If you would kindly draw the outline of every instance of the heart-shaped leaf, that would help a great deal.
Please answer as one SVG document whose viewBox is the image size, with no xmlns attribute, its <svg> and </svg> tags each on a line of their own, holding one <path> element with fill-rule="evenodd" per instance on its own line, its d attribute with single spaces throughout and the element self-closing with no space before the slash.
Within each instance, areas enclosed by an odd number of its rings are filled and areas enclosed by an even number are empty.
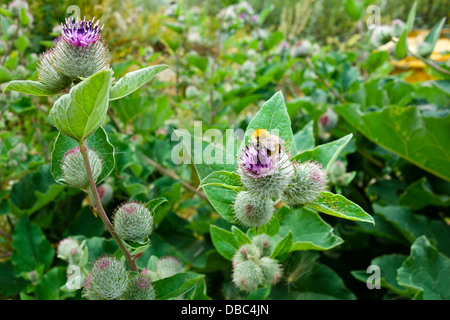
<svg viewBox="0 0 450 320">
<path fill-rule="evenodd" d="M 112 70 L 103 70 L 91 76 L 71 89 L 70 93 L 63 96 L 56 101 L 50 112 L 49 117 L 56 128 L 63 134 L 74 139 L 79 142 L 83 141 L 96 131 L 102 123 L 106 115 L 109 101 L 109 90 L 112 74 Z"/>
</svg>

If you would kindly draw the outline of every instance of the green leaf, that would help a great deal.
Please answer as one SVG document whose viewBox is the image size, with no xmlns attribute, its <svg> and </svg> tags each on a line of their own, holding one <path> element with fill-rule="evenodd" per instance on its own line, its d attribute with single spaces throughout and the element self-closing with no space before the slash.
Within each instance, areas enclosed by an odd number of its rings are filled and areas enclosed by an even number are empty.
<svg viewBox="0 0 450 320">
<path fill-rule="evenodd" d="M 395 54 L 396 58 L 400 60 L 407 56 L 408 50 L 407 37 L 408 33 L 408 29 L 406 28 L 405 28 L 400 36 L 395 48 Z"/>
<path fill-rule="evenodd" d="M 401 267 L 402 263 L 406 260 L 407 256 L 399 254 L 391 254 L 377 257 L 371 261 L 370 265 L 378 266 L 381 272 L 380 285 L 382 287 L 390 290 L 399 295 L 409 298 L 411 298 L 411 294 L 410 291 L 399 285 L 397 279 L 397 270 Z M 352 271 L 351 274 L 357 279 L 365 283 L 370 275 L 371 274 L 366 272 L 366 270 L 359 270 L 357 271 Z"/>
<path fill-rule="evenodd" d="M 411 243 L 424 234 L 429 239 L 433 241 L 434 245 L 442 252 L 450 257 L 450 228 L 443 222 L 436 220 L 430 219 L 422 215 L 415 214 L 406 207 L 398 206 L 390 206 L 382 207 L 376 204 L 373 206 L 375 212 L 383 217 L 388 221 Z"/>
<path fill-rule="evenodd" d="M 287 236 L 289 232 L 292 232 L 293 242 L 290 251 L 305 250 L 328 250 L 342 243 L 342 239 L 333 233 L 333 228 L 323 221 L 318 214 L 304 208 L 297 209 L 293 210 L 285 206 L 278 212 L 285 217 L 280 221 L 279 235 L 283 237 Z"/>
<path fill-rule="evenodd" d="M 450 206 L 450 197 L 446 195 L 441 195 L 435 194 L 431 188 L 431 186 L 426 177 L 424 177 L 409 185 L 405 192 L 400 196 L 398 200 L 398 204 L 403 206 L 407 206 L 413 210 L 418 210 L 430 205 L 446 207 Z"/>
<path fill-rule="evenodd" d="M 235 252 L 239 249 L 239 245 L 235 238 L 233 233 L 218 227 L 214 225 L 210 225 L 210 233 L 211 239 L 217 251 L 226 259 L 231 261 Z"/>
<path fill-rule="evenodd" d="M 409 12 L 406 24 L 408 32 L 412 30 L 413 28 L 416 14 L 417 6 L 417 1 L 415 1 Z"/>
<path fill-rule="evenodd" d="M 114 147 L 109 141 L 108 137 L 104 129 L 101 126 L 95 133 L 89 136 L 86 142 L 88 147 L 98 153 L 102 160 L 103 166 L 102 171 L 97 180 L 97 184 L 101 182 L 109 176 L 114 169 L 115 164 L 114 151 L 115 153 Z M 66 152 L 79 146 L 78 142 L 62 134 L 58 134 L 57 138 L 54 145 L 52 153 L 51 172 L 56 182 L 62 183 L 61 178 L 62 180 L 61 162 Z"/>
<path fill-rule="evenodd" d="M 154 199 L 153 199 L 148 202 L 147 201 L 146 207 L 150 208 L 152 212 L 155 212 L 158 207 L 163 203 L 168 202 L 168 200 L 166 198 L 162 197 Z"/>
<path fill-rule="evenodd" d="M 314 209 L 327 214 L 349 220 L 367 222 L 374 224 L 375 223 L 373 217 L 367 213 L 358 205 L 347 199 L 343 196 L 338 194 L 334 194 L 330 192 L 322 192 L 318 199 L 313 203 L 308 204 L 308 206 Z"/>
<path fill-rule="evenodd" d="M 428 44 L 430 48 L 430 52 L 426 56 L 422 56 L 425 58 L 429 58 L 430 57 L 439 38 L 443 27 L 445 23 L 446 19 L 447 18 L 442 18 L 432 29 L 429 33 L 424 40 L 424 42 Z"/>
<path fill-rule="evenodd" d="M 204 278 L 204 276 L 193 272 L 187 272 L 185 273 L 179 273 L 169 277 L 161 279 L 152 283 L 155 290 L 157 300 L 166 300 L 178 297 L 184 294 L 190 290 L 200 281 Z"/>
<path fill-rule="evenodd" d="M 8 17 L 12 16 L 12 13 L 9 11 L 1 7 L 0 8 L 0 14 L 4 15 L 4 16 Z"/>
<path fill-rule="evenodd" d="M 28 80 L 14 80 L 9 83 L 3 91 L 4 93 L 8 91 L 16 91 L 22 93 L 39 96 L 47 96 L 52 95 L 57 93 L 58 92 L 53 92 L 49 90 L 40 82 Z"/>
<path fill-rule="evenodd" d="M 245 145 L 246 140 L 250 138 L 254 131 L 258 129 L 265 129 L 271 133 L 277 135 L 286 141 L 288 145 L 293 143 L 293 135 L 291 127 L 291 122 L 289 117 L 283 95 L 280 91 L 275 94 L 266 102 L 263 105 L 249 124 L 246 131 L 244 140 L 242 141 L 241 148 Z"/>
<path fill-rule="evenodd" d="M 411 251 L 410 255 L 404 262 L 398 272 L 397 280 L 401 286 L 409 288 L 415 292 L 415 299 L 432 300 L 449 300 L 450 298 L 450 268 L 450 259 L 441 253 L 433 246 L 430 243 L 426 236 L 422 236 L 415 241 L 411 247 Z"/>
<path fill-rule="evenodd" d="M 314 133 L 313 128 L 314 122 L 310 121 L 299 131 L 294 135 L 294 143 L 296 148 L 296 152 L 303 152 L 314 148 L 315 144 Z"/>
<path fill-rule="evenodd" d="M 67 277 L 66 273 L 66 269 L 62 267 L 53 267 L 50 271 L 46 273 L 36 286 L 35 292 L 35 296 L 37 300 L 60 300 L 60 287 L 66 283 Z"/>
<path fill-rule="evenodd" d="M 273 250 L 270 256 L 270 258 L 278 260 L 280 262 L 284 261 L 287 257 L 289 253 L 293 243 L 293 236 L 291 232 L 289 231 L 287 235 L 282 238 L 277 244 Z"/>
<path fill-rule="evenodd" d="M 124 77 L 120 78 L 117 82 L 111 89 L 109 99 L 114 100 L 119 99 L 130 94 L 135 91 L 148 82 L 156 75 L 170 66 L 164 65 L 157 65 L 139 69 L 139 70 L 127 73 Z"/>
<path fill-rule="evenodd" d="M 10 81 L 12 78 L 11 74 L 9 70 L 3 66 L 0 65 L 0 83 L 2 83 Z"/>
<path fill-rule="evenodd" d="M 30 215 L 39 210 L 51 202 L 63 191 L 64 187 L 54 183 L 49 171 L 48 165 L 40 167 L 38 172 L 28 174 L 19 181 L 13 185 L 10 195 L 11 204 L 12 204 L 13 212 L 19 216 L 26 215 Z"/>
<path fill-rule="evenodd" d="M 242 185 L 238 173 L 221 170 L 222 171 L 215 171 L 210 174 L 203 179 L 200 184 L 199 189 L 208 186 L 215 186 L 237 191 L 241 189 Z"/>
<path fill-rule="evenodd" d="M 29 24 L 30 20 L 30 19 L 27 14 L 27 12 L 25 8 L 21 8 L 20 11 L 19 19 L 22 26 L 27 26 Z"/>
<path fill-rule="evenodd" d="M 236 226 L 232 226 L 231 230 L 234 236 L 239 247 L 245 244 L 251 243 L 251 241 L 247 235 L 237 227 Z"/>
<path fill-rule="evenodd" d="M 14 41 L 14 45 L 20 52 L 24 52 L 29 45 L 30 43 L 29 38 L 24 35 L 22 35 L 22 36 L 18 38 Z"/>
<path fill-rule="evenodd" d="M 112 70 L 103 70 L 91 76 L 72 88 L 69 94 L 64 95 L 55 102 L 49 114 L 49 117 L 55 127 L 63 134 L 79 142 L 83 141 L 96 131 L 101 125 L 105 118 L 107 112 L 109 100 L 109 90 L 112 74 Z"/>
<path fill-rule="evenodd" d="M 317 262 L 318 256 L 317 252 L 309 251 L 297 252 L 289 261 L 290 263 L 286 272 L 289 272 L 290 278 L 289 285 L 285 286 L 276 286 L 272 288 L 271 298 L 285 300 L 352 300 L 356 299 L 355 295 L 347 288 L 344 282 L 338 274 L 330 268 Z"/>
<path fill-rule="evenodd" d="M 235 170 L 236 166 L 236 147 L 233 143 L 231 150 L 219 144 L 212 144 L 208 141 L 204 141 L 199 137 L 195 136 L 192 140 L 190 134 L 177 129 L 174 133 L 182 140 L 179 144 L 183 149 L 183 154 L 189 153 L 189 162 L 193 162 L 198 175 L 199 179 L 202 180 L 215 171 L 226 171 L 231 172 Z M 236 196 L 236 191 L 217 186 L 210 185 L 203 188 L 211 204 L 224 219 L 230 222 L 234 221 L 233 203 Z M 229 185 L 233 180 L 228 178 L 223 185 Z M 210 153 L 213 159 L 208 158 Z M 239 187 L 240 183 L 234 186 Z M 226 175 L 221 177 L 227 178 Z M 178 147 L 177 144 L 174 149 Z"/>
<path fill-rule="evenodd" d="M 16 295 L 22 290 L 26 288 L 28 282 L 21 278 L 14 276 L 14 271 L 13 266 L 10 260 L 0 263 L 0 294 L 5 297 L 8 297 Z"/>
<path fill-rule="evenodd" d="M 361 8 L 359 8 L 355 2 L 355 0 L 346 0 L 345 5 L 345 9 L 348 14 L 349 14 L 353 21 L 358 21 L 360 18 L 362 14 L 362 12 Z"/>
<path fill-rule="evenodd" d="M 324 169 L 328 170 L 335 161 L 348 142 L 352 139 L 353 134 L 349 134 L 339 139 L 319 146 L 311 150 L 304 151 L 294 156 L 291 160 L 302 162 L 310 160 L 314 160 L 318 162 L 322 165 Z"/>
<path fill-rule="evenodd" d="M 55 252 L 50 243 L 46 238 L 44 234 L 38 226 L 28 220 L 26 216 L 24 216 L 17 225 L 13 238 L 13 244 L 12 262 L 14 266 L 14 272 L 16 276 L 21 275 L 27 272 L 36 270 L 39 267 L 43 266 L 44 270 L 48 269 L 52 263 Z"/>
<path fill-rule="evenodd" d="M 446 180 L 450 181 L 450 167 L 448 164 L 450 161 L 450 140 L 448 134 L 448 129 L 450 125 L 450 115 L 441 118 L 427 117 L 421 115 L 419 108 L 415 107 L 402 107 L 390 106 L 386 107 L 381 110 L 368 113 L 362 113 L 359 109 L 358 105 L 351 104 L 339 105 L 334 109 L 349 122 L 354 127 L 370 140 L 422 168 Z"/>
</svg>

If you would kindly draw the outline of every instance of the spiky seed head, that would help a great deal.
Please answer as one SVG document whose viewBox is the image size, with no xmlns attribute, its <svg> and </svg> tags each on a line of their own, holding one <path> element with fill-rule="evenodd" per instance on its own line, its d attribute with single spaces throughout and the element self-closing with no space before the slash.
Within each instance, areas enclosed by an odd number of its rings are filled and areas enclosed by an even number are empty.
<svg viewBox="0 0 450 320">
<path fill-rule="evenodd" d="M 122 297 L 123 300 L 155 300 L 155 291 L 148 276 L 141 274 L 134 274 L 130 279 L 128 287 Z"/>
<path fill-rule="evenodd" d="M 277 136 L 267 133 L 266 130 L 258 129 L 255 141 L 251 141 L 248 146 L 243 148 L 239 157 L 237 170 L 243 184 L 249 192 L 256 197 L 264 199 L 278 198 L 287 186 L 289 181 L 293 174 L 293 168 L 288 155 L 285 150 L 282 139 Z"/>
<path fill-rule="evenodd" d="M 68 90 L 72 84 L 80 82 L 82 78 L 86 78 L 102 70 L 110 69 L 109 59 L 107 46 L 101 38 L 100 33 L 103 27 L 99 27 L 99 20 L 94 24 L 95 18 L 90 21 L 68 18 L 62 27 L 61 36 L 55 40 L 54 46 L 42 55 L 38 68 L 38 79 L 47 89 L 54 93 Z"/>
<path fill-rule="evenodd" d="M 261 252 L 262 257 L 266 256 L 270 256 L 274 246 L 273 245 L 272 238 L 266 234 L 262 234 L 255 236 L 252 240 L 252 244 L 259 248 Z"/>
<path fill-rule="evenodd" d="M 254 196 L 249 192 L 245 191 L 241 191 L 237 194 L 234 206 L 235 216 L 238 222 L 245 226 L 250 228 L 263 226 L 268 223 L 271 219 L 273 215 L 274 211 L 274 202 L 270 199 L 259 199 Z"/>
<path fill-rule="evenodd" d="M 62 159 L 61 164 L 61 173 L 62 177 L 57 182 L 62 182 L 72 187 L 82 189 L 86 189 L 89 185 L 89 179 L 85 165 L 84 160 L 79 147 L 76 147 L 66 152 L 66 153 Z M 89 148 L 88 147 L 87 152 L 89 161 L 94 182 L 96 182 L 102 171 L 103 167 L 102 159 L 100 157 L 97 152 Z"/>
<path fill-rule="evenodd" d="M 74 256 L 81 253 L 81 249 L 80 245 L 78 241 L 74 239 L 69 237 L 70 238 L 66 238 L 59 242 L 57 250 L 57 257 L 63 260 L 68 261 Z"/>
<path fill-rule="evenodd" d="M 315 161 L 308 161 L 294 164 L 295 170 L 295 174 L 288 187 L 284 192 L 281 199 L 290 206 L 298 206 L 313 202 L 318 198 L 321 193 L 327 189 L 327 172 L 323 168 L 321 164 Z"/>
<path fill-rule="evenodd" d="M 233 266 L 237 265 L 239 263 L 246 261 L 252 261 L 256 262 L 261 257 L 261 253 L 260 249 L 256 246 L 252 244 L 244 244 L 237 250 L 233 256 L 232 261 Z"/>
<path fill-rule="evenodd" d="M 115 230 L 118 236 L 123 239 L 129 241 L 144 241 L 151 233 L 153 229 L 153 217 L 149 209 L 144 204 L 134 201 L 130 201 L 122 204 L 115 210 L 114 221 L 113 220 Z"/>
<path fill-rule="evenodd" d="M 244 261 L 235 265 L 233 271 L 233 282 L 235 286 L 239 289 L 243 291 L 251 292 L 257 289 L 260 284 L 261 284 L 263 279 L 263 275 L 262 270 L 258 264 L 254 262 L 249 260 L 250 261 Z"/>
<path fill-rule="evenodd" d="M 124 293 L 128 287 L 129 276 L 124 264 L 112 255 L 105 255 L 96 260 L 92 265 L 90 273 L 86 280 L 83 292 L 84 297 L 90 300 L 114 300 L 120 298 Z"/>
<path fill-rule="evenodd" d="M 282 275 L 282 269 L 280 264 L 275 260 L 268 257 L 264 257 L 259 260 L 259 265 L 262 271 L 263 278 L 262 283 L 264 285 L 269 285 L 271 286 L 277 283 L 280 279 Z"/>
<path fill-rule="evenodd" d="M 185 267 L 180 260 L 172 256 L 166 256 L 168 257 L 163 257 L 158 260 L 155 265 L 156 265 L 156 274 L 157 280 L 169 277 L 179 273 L 181 273 L 185 271 Z"/>
</svg>

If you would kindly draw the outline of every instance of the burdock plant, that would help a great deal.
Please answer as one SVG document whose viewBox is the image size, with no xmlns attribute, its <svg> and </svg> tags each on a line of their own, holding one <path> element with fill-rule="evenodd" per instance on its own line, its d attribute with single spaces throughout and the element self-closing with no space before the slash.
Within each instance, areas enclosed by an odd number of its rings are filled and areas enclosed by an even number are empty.
<svg viewBox="0 0 450 320">
<path fill-rule="evenodd" d="M 54 46 L 42 55 L 38 69 L 39 81 L 11 81 L 4 91 L 12 90 L 27 94 L 42 96 L 60 95 L 51 108 L 49 115 L 51 122 L 59 131 L 52 153 L 51 172 L 56 182 L 86 192 L 94 215 L 100 218 L 119 248 L 119 252 L 114 256 L 104 256 L 92 264 L 90 268 L 85 268 L 88 261 L 87 246 L 78 245 L 74 239 L 61 242 L 58 251 L 58 256 L 81 270 L 81 279 L 86 279 L 83 296 L 88 299 L 154 299 L 154 293 L 150 281 L 133 275 L 140 274 L 136 261 L 144 250 L 150 245 L 149 237 L 153 229 L 153 213 L 160 204 L 167 200 L 163 198 L 153 199 L 146 203 L 128 202 L 117 208 L 113 225 L 104 209 L 98 186 L 112 173 L 115 165 L 114 147 L 109 141 L 107 134 L 101 125 L 105 122 L 110 100 L 119 99 L 135 91 L 168 67 L 163 65 L 151 66 L 129 73 L 114 83 L 109 63 L 108 49 L 101 37 L 102 26 L 99 21 L 69 18 L 63 23 L 60 37 L 54 41 Z M 80 290 L 81 285 L 71 286 L 68 280 L 63 290 Z"/>
</svg>

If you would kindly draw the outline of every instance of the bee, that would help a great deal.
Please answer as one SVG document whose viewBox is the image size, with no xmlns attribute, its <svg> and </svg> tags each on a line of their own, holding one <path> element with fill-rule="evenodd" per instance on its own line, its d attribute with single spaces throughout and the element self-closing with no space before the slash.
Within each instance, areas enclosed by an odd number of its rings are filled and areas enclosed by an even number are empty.
<svg viewBox="0 0 450 320">
<path fill-rule="evenodd" d="M 272 156 L 281 152 L 281 147 L 284 143 L 283 139 L 275 135 L 271 134 L 265 129 L 258 129 L 253 132 L 251 139 L 252 143 L 255 144 L 257 149 L 266 149 L 268 156 Z"/>
</svg>

